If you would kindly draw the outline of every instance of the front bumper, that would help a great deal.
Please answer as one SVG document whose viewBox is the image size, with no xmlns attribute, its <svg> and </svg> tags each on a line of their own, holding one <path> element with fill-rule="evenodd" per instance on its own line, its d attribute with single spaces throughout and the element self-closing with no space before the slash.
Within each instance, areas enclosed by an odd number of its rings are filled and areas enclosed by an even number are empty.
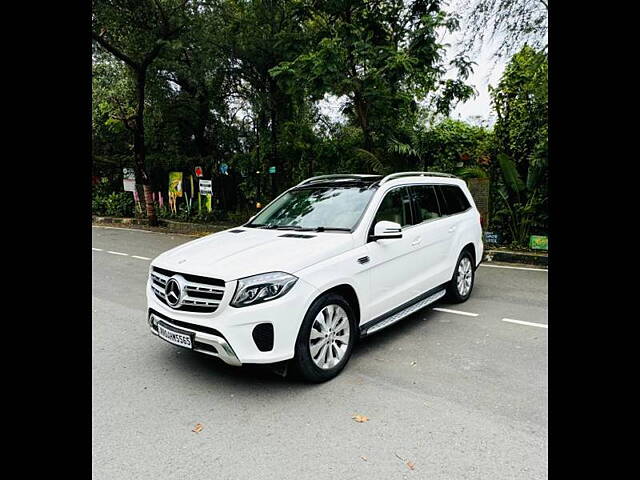
<svg viewBox="0 0 640 480">
<path fill-rule="evenodd" d="M 246 363 L 255 363 L 260 364 L 273 363 L 293 358 L 295 345 L 299 329 L 305 314 L 317 294 L 317 289 L 299 278 L 291 291 L 279 299 L 247 307 L 237 308 L 229 306 L 237 282 L 227 282 L 225 289 L 225 293 L 217 310 L 212 313 L 197 313 L 174 310 L 157 299 L 148 281 L 147 288 L 147 320 L 153 334 L 158 335 L 157 330 L 152 317 L 165 323 L 171 328 L 192 334 L 194 341 L 193 350 L 201 353 L 218 357 L 229 365 L 239 366 Z M 269 351 L 261 351 L 256 344 L 252 334 L 255 327 L 263 323 L 269 323 L 274 327 L 273 346 Z"/>
<path fill-rule="evenodd" d="M 218 357 L 226 363 L 230 365 L 239 366 L 243 364 L 240 361 L 232 348 L 223 336 L 209 332 L 205 332 L 199 331 L 198 327 L 184 325 L 178 326 L 175 321 L 150 309 L 148 316 L 149 325 L 153 334 L 158 335 L 157 323 L 160 321 L 177 331 L 192 334 L 194 339 L 194 345 L 193 350 L 202 353 Z"/>
</svg>

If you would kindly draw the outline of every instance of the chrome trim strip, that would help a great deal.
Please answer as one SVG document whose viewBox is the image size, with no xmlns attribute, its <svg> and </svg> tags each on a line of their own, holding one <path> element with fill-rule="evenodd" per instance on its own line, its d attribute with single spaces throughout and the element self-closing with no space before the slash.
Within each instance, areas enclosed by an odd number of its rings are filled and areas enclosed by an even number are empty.
<svg viewBox="0 0 640 480">
<path fill-rule="evenodd" d="M 374 325 L 365 331 L 367 335 L 375 332 L 391 325 L 413 313 L 436 301 L 445 295 L 446 291 L 444 289 L 420 301 L 413 304 L 389 317 L 381 322 Z"/>
</svg>

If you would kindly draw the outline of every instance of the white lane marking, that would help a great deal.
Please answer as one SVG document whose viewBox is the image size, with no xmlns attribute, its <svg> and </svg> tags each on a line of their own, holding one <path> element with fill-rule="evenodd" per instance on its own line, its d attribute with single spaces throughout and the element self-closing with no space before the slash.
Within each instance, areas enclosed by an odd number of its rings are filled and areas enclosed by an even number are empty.
<svg viewBox="0 0 640 480">
<path fill-rule="evenodd" d="M 162 233 L 160 232 L 156 232 L 143 229 L 132 228 L 122 227 L 114 227 L 98 225 L 92 225 L 92 228 L 101 228 L 106 229 L 123 230 L 140 232 L 151 233 Z"/>
<path fill-rule="evenodd" d="M 128 256 L 128 254 L 126 253 L 111 251 L 107 251 L 107 253 L 113 254 L 115 255 Z"/>
<path fill-rule="evenodd" d="M 148 260 L 147 261 L 151 260 L 151 258 L 140 256 L 135 255 L 131 255 L 132 259 L 133 258 L 144 260 Z"/>
<path fill-rule="evenodd" d="M 447 313 L 456 314 L 466 316 L 476 317 L 480 315 L 479 314 L 454 310 L 447 309 L 443 308 L 435 307 L 432 309 L 434 310 Z"/>
<path fill-rule="evenodd" d="M 97 251 L 103 251 L 103 249 L 97 248 L 92 247 L 92 250 Z"/>
<path fill-rule="evenodd" d="M 547 328 L 548 330 L 548 325 L 546 324 L 537 323 L 511 319 L 505 318 L 503 318 L 502 321 L 507 322 L 537 327 L 542 328 Z"/>
<path fill-rule="evenodd" d="M 481 264 L 480 267 L 496 268 L 511 269 L 522 270 L 531 271 L 548 272 L 548 269 L 540 268 L 515 267 L 511 266 L 495 265 L 491 265 Z"/>
</svg>

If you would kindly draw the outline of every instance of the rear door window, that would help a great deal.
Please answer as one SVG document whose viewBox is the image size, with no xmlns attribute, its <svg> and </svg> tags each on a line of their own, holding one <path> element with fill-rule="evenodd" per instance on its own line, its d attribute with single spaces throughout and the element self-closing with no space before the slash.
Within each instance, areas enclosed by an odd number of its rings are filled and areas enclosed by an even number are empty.
<svg viewBox="0 0 640 480">
<path fill-rule="evenodd" d="M 415 223 L 421 223 L 441 216 L 440 208 L 434 187 L 430 185 L 417 185 L 409 187 L 413 203 L 415 217 Z"/>
<path fill-rule="evenodd" d="M 440 197 L 444 200 L 443 214 L 451 215 L 465 211 L 470 207 L 470 203 L 460 188 L 453 185 L 439 185 L 438 188 L 441 194 Z"/>
</svg>

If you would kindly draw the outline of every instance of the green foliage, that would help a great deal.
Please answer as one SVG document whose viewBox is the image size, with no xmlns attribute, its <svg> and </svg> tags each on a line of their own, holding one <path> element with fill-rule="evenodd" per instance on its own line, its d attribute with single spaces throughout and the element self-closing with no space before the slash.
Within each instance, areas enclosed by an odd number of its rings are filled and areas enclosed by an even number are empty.
<svg viewBox="0 0 640 480">
<path fill-rule="evenodd" d="M 285 84 L 290 92 L 302 92 L 314 99 L 320 99 L 327 93 L 347 98 L 343 111 L 353 125 L 357 125 L 362 131 L 362 143 L 356 152 L 370 171 L 385 171 L 393 161 L 386 156 L 389 142 L 397 141 L 405 124 L 414 124 L 418 102 L 429 97 L 438 111 L 447 114 L 456 101 L 469 99 L 475 92 L 463 82 L 471 68 L 471 64 L 459 58 L 452 63 L 459 71 L 459 79 L 443 79 L 446 69 L 443 60 L 444 46 L 438 43 L 437 37 L 440 30 L 454 31 L 458 26 L 454 17 L 450 17 L 442 10 L 440 2 L 406 2 L 399 0 L 372 2 L 354 0 L 350 2 L 331 1 L 314 3 L 307 13 L 306 30 L 310 41 L 306 51 L 291 61 L 282 62 L 270 70 L 271 74 Z"/>
<path fill-rule="evenodd" d="M 422 169 L 427 170 L 438 170 L 453 173 L 460 167 L 456 166 L 461 162 L 464 166 L 485 165 L 489 163 L 493 152 L 493 135 L 488 129 L 452 119 L 446 119 L 430 128 L 420 130 L 416 136 L 416 149 L 423 160 Z"/>
<path fill-rule="evenodd" d="M 488 172 L 483 168 L 479 166 L 470 166 L 468 167 L 464 167 L 456 171 L 455 175 L 462 179 L 479 178 L 488 178 L 489 176 Z"/>
<path fill-rule="evenodd" d="M 548 134 L 548 71 L 546 54 L 526 45 L 511 59 L 497 87 L 490 90 L 494 107 L 498 117 L 494 130 L 499 170 L 493 169 L 498 181 L 492 186 L 495 210 L 492 216 L 498 228 L 510 232 L 512 242 L 521 246 L 528 245 L 528 233 L 546 234 L 548 229 Z"/>
<path fill-rule="evenodd" d="M 131 192 L 113 192 L 115 193 L 103 194 L 96 194 L 92 196 L 92 214 L 117 217 L 133 217 L 135 208 L 133 196 Z"/>
<path fill-rule="evenodd" d="M 313 175 L 361 172 L 384 174 L 404 170 L 440 170 L 467 178 L 487 176 L 491 177 L 491 227 L 520 243 L 522 233 L 510 234 L 514 216 L 527 217 L 528 227 L 534 233 L 546 233 L 547 133 L 546 54 L 527 46 L 514 55 L 498 85 L 490 91 L 497 120 L 494 129 L 446 118 L 457 102 L 471 98 L 476 92 L 466 83 L 474 63 L 462 54 L 446 64 L 442 32 L 454 32 L 460 27 L 456 10 L 442 1 L 364 0 L 218 0 L 94 0 L 92 23 L 94 43 L 92 77 L 93 174 L 109 180 L 93 189 L 93 213 L 135 215 L 132 194 L 122 191 L 122 167 L 135 167 L 138 178 L 166 196 L 168 171 L 183 171 L 187 190 L 189 174 L 197 164 L 214 183 L 214 212 L 198 213 L 196 199 L 190 209 L 181 198 L 176 215 L 164 207 L 157 212 L 160 218 L 208 223 L 230 219 L 244 220 L 254 213 L 256 201 L 264 205 L 283 190 Z M 339 104 L 341 119 L 323 114 L 318 102 L 329 97 Z M 220 163 L 229 165 L 229 175 L 219 174 Z M 270 166 L 276 167 L 276 174 L 267 174 Z M 490 0 L 494 6 L 507 0 Z"/>
<path fill-rule="evenodd" d="M 465 27 L 463 42 L 464 51 L 470 51 L 477 47 L 495 40 L 498 40 L 494 54 L 496 58 L 511 55 L 527 44 L 539 50 L 546 49 L 548 22 L 548 0 L 464 0 L 460 6 L 460 10 L 465 12 Z"/>
</svg>

